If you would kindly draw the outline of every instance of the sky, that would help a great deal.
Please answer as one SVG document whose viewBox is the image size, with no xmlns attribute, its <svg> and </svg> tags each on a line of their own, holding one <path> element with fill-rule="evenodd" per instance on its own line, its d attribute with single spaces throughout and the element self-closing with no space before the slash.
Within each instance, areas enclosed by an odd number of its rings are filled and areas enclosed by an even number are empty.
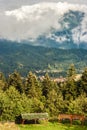
<svg viewBox="0 0 87 130">
<path fill-rule="evenodd" d="M 12 9 L 18 8 L 23 5 L 29 5 L 41 2 L 60 2 L 58 1 L 62 2 L 66 2 L 73 3 L 77 4 L 75 3 L 82 4 L 87 4 L 87 0 L 0 0 L 0 8 L 1 10 Z"/>
<path fill-rule="evenodd" d="M 19 41 L 29 39 L 29 40 L 33 38 L 33 39 L 45 33 L 46 35 L 46 33 L 50 35 L 50 29 L 53 28 L 57 30 L 61 30 L 62 28 L 60 24 L 60 22 L 62 19 L 63 15 L 69 11 L 70 10 L 74 10 L 74 11 L 78 10 L 86 13 L 83 21 L 82 22 L 83 33 L 85 33 L 87 30 L 87 9 L 86 4 L 87 6 L 87 0 L 0 0 L 0 38 L 2 38 L 10 40 L 15 40 Z M 78 32 L 79 28 L 76 28 L 76 30 L 72 30 L 75 35 L 76 35 L 80 32 Z M 87 42 L 87 34 L 85 38 L 82 37 L 82 41 L 83 40 L 85 39 Z M 64 25 L 67 26 L 68 24 Z M 84 3 L 84 7 L 83 5 Z"/>
</svg>

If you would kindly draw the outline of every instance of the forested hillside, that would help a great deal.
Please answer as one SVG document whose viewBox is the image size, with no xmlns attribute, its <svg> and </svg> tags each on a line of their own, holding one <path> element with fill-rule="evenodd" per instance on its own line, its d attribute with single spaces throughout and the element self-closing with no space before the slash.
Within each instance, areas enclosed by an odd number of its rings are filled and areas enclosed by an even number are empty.
<svg viewBox="0 0 87 130">
<path fill-rule="evenodd" d="M 66 80 L 63 82 L 53 82 L 55 81 L 51 79 L 47 73 L 45 74 L 43 79 L 42 80 L 38 79 L 38 78 L 34 73 L 30 72 L 29 72 L 25 78 L 21 77 L 22 76 L 18 73 L 20 72 L 15 71 L 8 76 L 6 79 L 3 73 L 0 73 L 0 121 L 12 121 L 16 120 L 20 122 L 20 117 L 19 119 L 21 113 L 34 113 L 47 112 L 49 115 L 49 117 L 53 117 L 57 116 L 58 119 L 58 113 L 66 113 L 81 114 L 87 116 L 87 68 L 85 68 L 80 79 L 76 80 L 76 70 L 74 66 L 75 65 L 71 66 L 70 67 L 67 73 Z"/>
<path fill-rule="evenodd" d="M 4 72 L 7 76 L 7 74 L 13 72 L 14 70 L 18 70 L 23 76 L 27 74 L 30 71 L 36 72 L 36 71 L 41 74 L 42 73 L 46 71 L 47 72 L 54 73 L 54 72 L 60 75 L 63 74 L 65 74 L 67 70 L 69 65 L 73 63 L 75 66 L 78 72 L 80 72 L 84 69 L 83 68 L 87 66 L 87 50 L 81 49 L 71 49 L 67 50 L 51 48 L 46 48 L 38 46 L 31 46 L 27 44 L 25 44 L 14 42 L 7 41 L 1 40 L 0 43 L 0 71 Z"/>
</svg>

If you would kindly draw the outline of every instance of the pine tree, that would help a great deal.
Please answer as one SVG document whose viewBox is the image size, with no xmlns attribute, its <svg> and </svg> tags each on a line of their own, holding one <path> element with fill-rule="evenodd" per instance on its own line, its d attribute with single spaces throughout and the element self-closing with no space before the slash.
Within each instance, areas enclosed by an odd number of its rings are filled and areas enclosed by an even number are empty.
<svg viewBox="0 0 87 130">
<path fill-rule="evenodd" d="M 2 100 L 2 112 L 1 116 L 2 120 L 6 120 L 9 121 L 7 120 L 14 121 L 16 120 L 14 119 L 22 113 L 29 112 L 30 112 L 32 101 L 31 100 L 27 98 L 25 94 L 20 94 L 20 92 L 18 92 L 18 91 L 14 86 L 10 86 L 4 93 L 4 95 L 1 95 L 5 97 L 2 97 L 3 100 L 0 99 L 0 104 Z"/>
<path fill-rule="evenodd" d="M 57 87 L 55 83 L 51 80 L 48 74 L 49 73 L 46 73 L 44 78 L 42 82 L 42 88 L 43 96 L 45 96 L 47 100 L 48 96 L 48 93 L 53 89 L 57 89 Z"/>
<path fill-rule="evenodd" d="M 86 93 L 87 96 L 87 68 L 85 68 L 83 74 L 82 72 L 82 76 L 80 82 L 80 92 L 82 93 Z"/>
<path fill-rule="evenodd" d="M 66 80 L 66 83 L 64 87 L 63 94 L 66 96 L 64 96 L 66 100 L 71 100 L 72 98 L 72 100 L 76 98 L 77 96 L 77 87 L 75 82 L 72 78 L 70 81 L 70 78 L 67 82 Z"/>
<path fill-rule="evenodd" d="M 43 97 L 44 95 L 46 100 L 45 101 L 44 107 L 45 105 L 45 111 L 46 111 L 52 116 L 58 114 L 59 109 L 58 108 L 58 104 L 59 100 L 58 99 L 58 95 L 60 94 L 59 89 L 56 83 L 55 81 L 54 83 L 53 79 L 52 81 L 48 74 L 47 72 L 42 82 L 42 86 L 43 90 L 42 88 L 43 93 Z"/>
<path fill-rule="evenodd" d="M 25 84 L 25 92 L 28 98 L 30 98 L 32 101 L 32 108 L 31 112 L 42 112 L 44 108 L 44 106 L 42 100 L 42 91 L 40 83 L 37 78 L 36 75 L 31 72 L 29 72 L 29 74 L 27 76 Z"/>
<path fill-rule="evenodd" d="M 27 94 L 29 98 L 35 98 L 35 97 L 39 99 L 41 96 L 42 92 L 41 91 L 41 87 L 39 82 L 36 76 L 36 75 L 31 72 L 29 72 L 29 74 L 27 76 L 25 84 L 25 90 L 26 96 Z"/>
<path fill-rule="evenodd" d="M 76 70 L 74 64 L 71 64 L 68 70 L 67 75 L 68 77 L 72 77 L 76 75 Z"/>
<path fill-rule="evenodd" d="M 77 95 L 77 88 L 75 78 L 76 74 L 76 70 L 74 64 L 72 64 L 69 69 L 67 73 L 66 83 L 64 84 L 63 93 L 64 99 L 68 100 L 75 99 Z"/>
<path fill-rule="evenodd" d="M 16 71 L 14 71 L 10 76 L 9 74 L 8 84 L 9 88 L 11 86 L 13 86 L 21 93 L 25 92 L 24 91 L 22 78 L 20 74 Z"/>
<path fill-rule="evenodd" d="M 80 114 L 84 114 L 84 116 L 87 112 L 87 99 L 86 94 L 82 93 L 84 94 L 82 94 L 74 100 L 70 102 L 69 106 L 68 107 L 68 111 L 71 113 L 76 114 L 74 113 L 78 114 L 76 113 Z"/>
<path fill-rule="evenodd" d="M 0 89 L 5 90 L 7 89 L 7 84 L 6 79 L 3 73 L 1 71 L 0 73 Z"/>
</svg>

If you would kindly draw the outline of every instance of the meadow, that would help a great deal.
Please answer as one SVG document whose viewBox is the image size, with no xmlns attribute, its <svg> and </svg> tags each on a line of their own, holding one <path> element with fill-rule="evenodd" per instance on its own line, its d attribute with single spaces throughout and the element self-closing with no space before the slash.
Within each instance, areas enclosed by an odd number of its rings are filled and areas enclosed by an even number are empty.
<svg viewBox="0 0 87 130">
<path fill-rule="evenodd" d="M 87 126 L 75 125 L 66 124 L 68 125 L 65 124 L 55 123 L 50 123 L 43 125 L 44 124 L 30 125 L 22 125 L 18 126 L 20 127 L 20 130 L 87 130 Z"/>
<path fill-rule="evenodd" d="M 1 124 L 0 122 L 0 130 L 87 130 L 87 126 L 83 125 L 85 126 L 79 125 L 74 125 L 66 124 L 58 123 L 54 123 L 40 124 L 29 124 L 25 125 L 27 124 L 21 125 L 17 125 L 14 123 L 7 123 Z"/>
</svg>

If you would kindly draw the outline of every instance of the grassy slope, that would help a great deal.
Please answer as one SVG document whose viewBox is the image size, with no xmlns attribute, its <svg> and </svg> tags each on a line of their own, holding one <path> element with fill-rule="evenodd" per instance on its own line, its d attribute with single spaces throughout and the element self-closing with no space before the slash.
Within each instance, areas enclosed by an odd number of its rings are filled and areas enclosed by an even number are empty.
<svg viewBox="0 0 87 130">
<path fill-rule="evenodd" d="M 87 126 L 80 126 L 82 125 L 79 126 L 75 125 L 69 126 L 71 125 L 65 125 L 61 124 L 63 125 L 55 123 L 53 124 L 49 123 L 51 124 L 41 125 L 20 125 L 20 130 L 87 130 Z"/>
</svg>

